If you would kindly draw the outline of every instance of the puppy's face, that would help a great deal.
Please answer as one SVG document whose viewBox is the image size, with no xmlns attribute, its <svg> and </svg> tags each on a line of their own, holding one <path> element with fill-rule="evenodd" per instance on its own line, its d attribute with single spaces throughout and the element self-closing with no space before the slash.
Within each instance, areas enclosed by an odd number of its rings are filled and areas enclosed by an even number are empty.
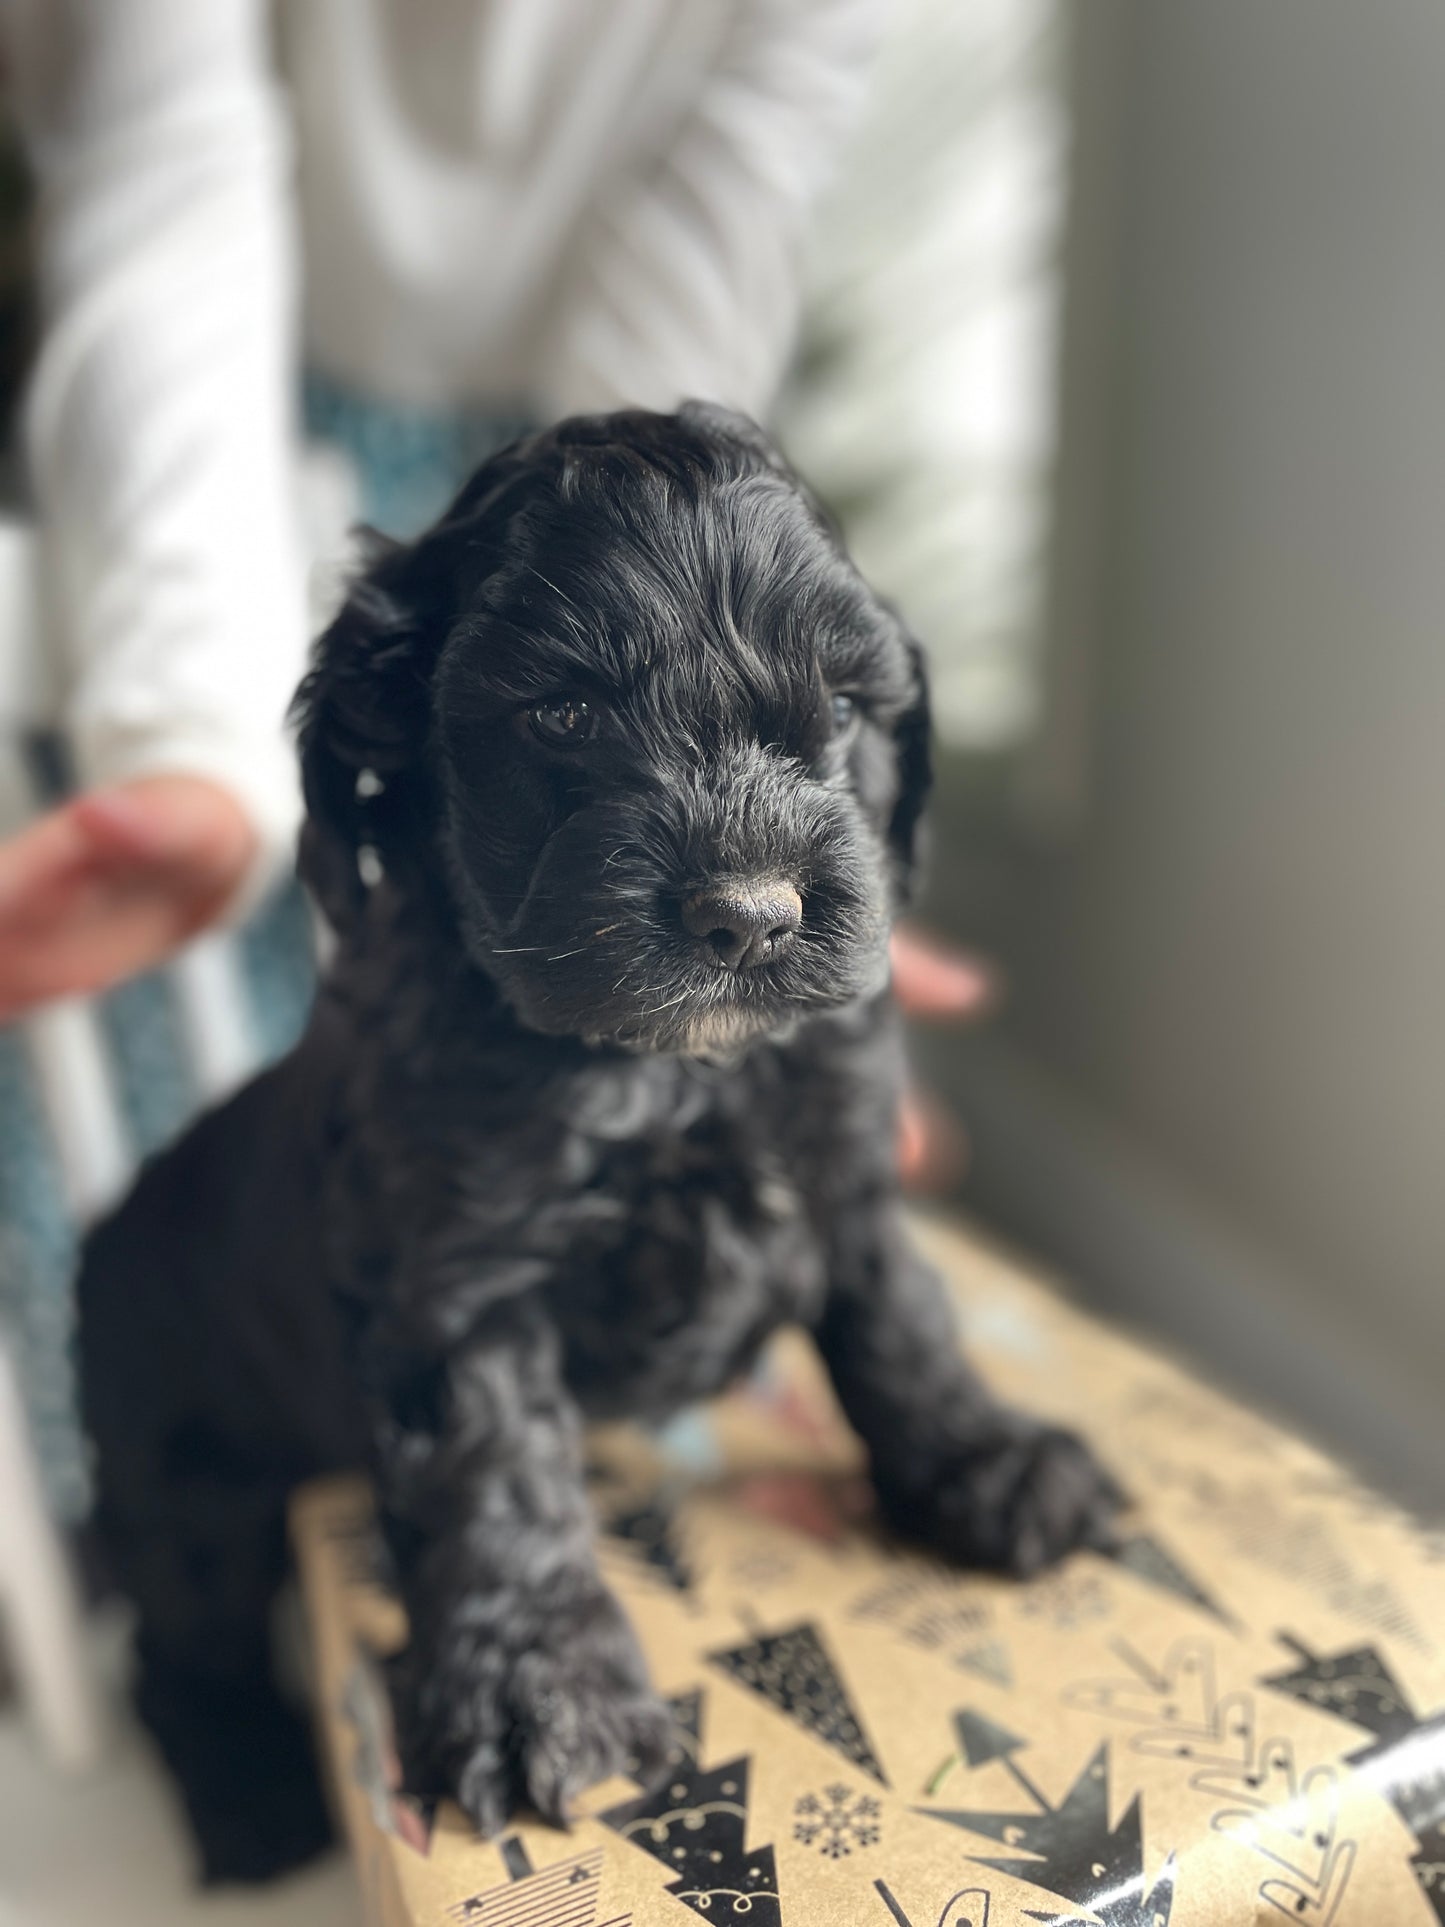
<svg viewBox="0 0 1445 1927">
<path fill-rule="evenodd" d="M 801 492 L 758 436 L 707 416 L 604 418 L 554 460 L 515 469 L 491 511 L 499 530 L 453 572 L 457 590 L 429 683 L 432 820 L 464 943 L 530 1028 L 638 1050 L 720 1055 L 882 986 L 900 817 L 917 811 L 899 742 L 920 757 L 922 685 L 915 652 L 893 618 L 870 596 Z"/>
</svg>

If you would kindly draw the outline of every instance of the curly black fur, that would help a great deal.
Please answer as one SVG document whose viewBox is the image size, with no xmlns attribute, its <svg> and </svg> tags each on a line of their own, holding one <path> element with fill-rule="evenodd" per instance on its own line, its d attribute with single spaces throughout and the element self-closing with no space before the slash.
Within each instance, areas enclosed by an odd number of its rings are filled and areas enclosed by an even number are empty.
<svg viewBox="0 0 1445 1927">
<path fill-rule="evenodd" d="M 147 1169 L 130 1201 L 91 1240 L 81 1289 L 85 1400 L 100 1455 L 100 1525 L 140 1616 L 141 1708 L 181 1779 L 211 1877 L 248 1876 L 301 1856 L 324 1823 L 299 1758 L 300 1729 L 269 1683 L 266 1618 L 284 1566 L 283 1505 L 297 1482 L 331 1468 L 369 1463 L 413 1638 L 396 1677 L 402 1756 L 413 1789 L 454 1795 L 484 1832 L 522 1800 L 558 1819 L 577 1789 L 612 1770 L 653 1771 L 668 1735 L 630 1627 L 598 1573 L 579 1454 L 585 1416 L 660 1416 L 736 1378 L 784 1320 L 811 1328 L 869 1454 L 883 1511 L 896 1526 L 958 1560 L 1026 1571 L 1106 1529 L 1112 1490 L 1078 1441 L 997 1406 L 960 1357 L 949 1307 L 901 1226 L 892 1153 L 900 1043 L 885 984 L 888 919 L 907 889 L 927 779 L 927 706 L 919 650 L 853 571 L 822 515 L 758 431 L 739 418 L 696 407 L 571 420 L 485 465 L 433 532 L 378 559 L 323 640 L 298 701 L 308 814 L 302 869 L 338 929 L 339 947 L 298 1050 Z M 733 968 L 682 906 L 754 888 L 800 906 L 801 922 L 767 936 L 752 968 Z"/>
</svg>

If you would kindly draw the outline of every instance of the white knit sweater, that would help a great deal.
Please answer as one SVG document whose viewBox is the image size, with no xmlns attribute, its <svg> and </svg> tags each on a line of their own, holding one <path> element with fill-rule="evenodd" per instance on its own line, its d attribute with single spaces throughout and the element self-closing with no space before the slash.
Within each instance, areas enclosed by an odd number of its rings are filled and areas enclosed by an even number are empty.
<svg viewBox="0 0 1445 1927">
<path fill-rule="evenodd" d="M 801 232 L 860 93 L 882 0 L 284 0 L 274 16 L 262 0 L 0 0 L 0 48 L 38 173 L 45 326 L 27 421 L 57 648 L 63 653 L 69 724 L 85 780 L 188 769 L 223 781 L 243 800 L 264 838 L 263 876 L 289 851 L 298 806 L 281 716 L 303 665 L 307 629 L 304 562 L 296 523 L 293 397 L 298 356 L 386 400 L 430 406 L 496 400 L 550 414 L 629 402 L 665 406 L 690 393 L 766 408 L 792 336 Z"/>
</svg>

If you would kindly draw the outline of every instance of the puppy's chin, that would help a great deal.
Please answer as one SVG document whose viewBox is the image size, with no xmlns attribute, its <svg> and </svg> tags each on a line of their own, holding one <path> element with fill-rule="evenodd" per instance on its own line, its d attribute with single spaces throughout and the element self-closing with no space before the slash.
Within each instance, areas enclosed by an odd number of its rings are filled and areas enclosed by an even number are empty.
<svg viewBox="0 0 1445 1927">
<path fill-rule="evenodd" d="M 623 994 L 587 996 L 578 985 L 565 986 L 526 967 L 506 967 L 511 960 L 494 952 L 488 972 L 518 1019 L 527 1028 L 552 1037 L 570 1037 L 590 1047 L 618 1049 L 633 1055 L 678 1056 L 731 1062 L 758 1043 L 787 1041 L 805 1021 L 869 999 L 885 989 L 888 979 L 886 940 L 854 951 L 836 976 L 812 977 L 805 989 L 761 982 L 685 981 L 657 1000 L 640 1004 Z M 646 973 L 656 982 L 656 970 Z"/>
<path fill-rule="evenodd" d="M 701 1015 L 689 1024 L 675 1047 L 679 1054 L 704 1058 L 728 1058 L 736 1055 L 749 1045 L 766 1037 L 782 1041 L 796 1028 L 797 1017 L 769 1023 L 744 1010 L 718 1010 Z"/>
<path fill-rule="evenodd" d="M 765 1041 L 784 1042 L 795 1032 L 805 1013 L 797 1010 L 768 1012 L 743 1008 L 711 1008 L 690 1016 L 680 1013 L 680 1020 L 661 1033 L 642 1029 L 622 1033 L 613 1041 L 635 1054 L 683 1056 L 712 1061 L 733 1061 L 754 1045 Z"/>
</svg>

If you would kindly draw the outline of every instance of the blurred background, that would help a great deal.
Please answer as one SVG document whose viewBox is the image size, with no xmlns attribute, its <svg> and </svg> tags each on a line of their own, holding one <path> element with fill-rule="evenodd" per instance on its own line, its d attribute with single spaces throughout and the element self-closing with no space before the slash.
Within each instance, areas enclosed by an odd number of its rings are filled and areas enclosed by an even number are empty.
<svg viewBox="0 0 1445 1927">
<path fill-rule="evenodd" d="M 772 418 L 787 450 L 840 515 L 861 565 L 927 640 L 935 672 L 939 775 L 925 922 L 987 962 L 997 987 L 986 1020 L 920 1031 L 917 1063 L 967 1133 L 968 1157 L 952 1191 L 981 1224 L 1048 1262 L 1086 1302 L 1149 1329 L 1426 1511 L 1445 1502 L 1445 1095 L 1444 654 L 1445 564 L 1445 15 L 1429 0 L 1088 0 L 897 0 L 858 69 L 821 197 L 798 232 L 801 320 Z M 71 1417 L 67 1226 L 114 1192 L 135 1158 L 295 1032 L 308 997 L 306 912 L 283 890 L 255 923 L 86 1003 L 51 1006 L 0 1031 L 0 1116 L 27 1122 L 0 1130 L 0 1314 L 52 1518 L 70 1529 L 85 1516 L 85 1461 Z M 9 519 L 0 542 L 0 831 L 15 831 L 71 782 L 64 709 L 40 645 L 47 604 L 16 420 L 39 334 L 36 197 L 26 142 L 12 122 L 0 171 L 0 327 Z M 146 1902 L 148 1922 L 351 1919 L 345 1886 L 308 1885 L 300 1900 L 190 1903 L 159 1811 L 128 1784 L 91 1822 L 169 1870 Z M 333 393 L 313 368 L 307 495 L 315 613 L 324 608 L 346 519 L 373 506 Z M 4 1779 L 19 1740 L 0 1716 L 0 1812 L 26 1816 L 29 1921 L 68 1927 L 95 1896 L 45 1897 L 46 1806 L 37 1782 Z"/>
<path fill-rule="evenodd" d="M 953 135 L 885 196 L 891 150 L 880 132 L 863 205 L 895 209 L 873 278 L 841 267 L 858 232 L 849 228 L 821 265 L 810 325 L 822 367 L 854 312 L 868 382 L 835 408 L 807 388 L 796 399 L 798 445 L 841 489 L 873 572 L 914 612 L 935 653 L 943 782 L 935 812 L 930 916 L 999 961 L 1005 1002 L 995 1023 L 971 1036 L 930 1035 L 928 1068 L 966 1118 L 975 1151 L 965 1194 L 972 1210 L 1049 1256 L 1092 1301 L 1159 1329 L 1226 1378 L 1364 1464 L 1377 1478 L 1435 1507 L 1445 1494 L 1445 697 L 1439 504 L 1445 498 L 1445 252 L 1433 210 L 1445 159 L 1438 84 L 1445 22 L 1428 4 L 939 8 L 958 58 Z M 927 53 L 902 49 L 882 78 L 910 95 L 898 121 L 945 130 L 949 86 Z"/>
</svg>

